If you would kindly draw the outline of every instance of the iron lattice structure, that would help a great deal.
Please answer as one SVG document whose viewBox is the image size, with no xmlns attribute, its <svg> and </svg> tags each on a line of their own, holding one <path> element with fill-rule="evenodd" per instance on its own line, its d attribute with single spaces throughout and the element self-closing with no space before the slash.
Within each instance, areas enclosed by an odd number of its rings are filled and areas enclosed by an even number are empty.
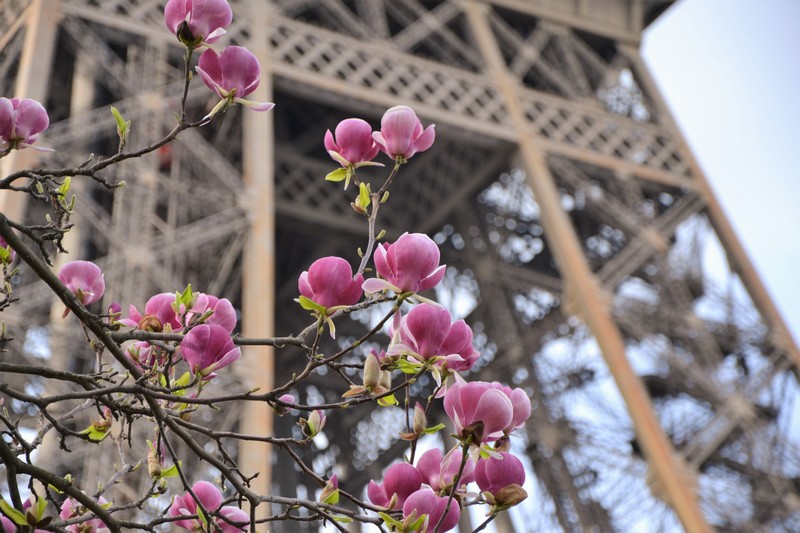
<svg viewBox="0 0 800 533">
<path fill-rule="evenodd" d="M 246 311 L 252 298 L 277 306 L 274 332 L 297 332 L 308 317 L 289 307 L 298 274 L 316 258 L 334 254 L 350 257 L 363 242 L 364 227 L 341 190 L 321 178 L 334 167 L 320 144 L 325 129 L 352 115 L 377 123 L 384 108 L 403 103 L 437 126 L 437 144 L 405 168 L 382 220 L 390 238 L 406 230 L 430 233 L 440 244 L 450 270 L 437 298 L 459 309 L 476 331 L 482 379 L 497 379 L 527 388 L 535 405 L 525 438 L 514 443 L 528 457 L 531 497 L 511 515 L 525 531 L 673 530 L 678 523 L 655 456 L 634 427 L 651 412 L 656 415 L 682 490 L 695 495 L 705 521 L 721 531 L 800 530 L 800 457 L 791 433 L 791 406 L 797 402 L 798 352 L 647 73 L 637 50 L 641 32 L 670 2 L 647 0 L 603 2 L 529 0 L 265 0 L 232 3 L 236 14 L 227 39 L 260 50 L 266 85 L 277 103 L 268 128 L 259 130 L 240 109 L 230 109 L 215 127 L 188 132 L 168 150 L 119 167 L 117 176 L 129 185 L 112 195 L 82 184 L 73 250 L 102 264 L 114 300 L 141 305 L 151 293 L 182 289 L 189 280 L 196 289 L 230 298 Z M 106 153 L 116 148 L 107 106 L 113 105 L 134 124 L 134 145 L 168 132 L 182 73 L 181 50 L 163 25 L 163 0 L 10 0 L 0 6 L 0 94 L 13 95 L 23 87 L 36 87 L 54 122 L 43 141 L 57 150 L 46 166 L 76 163 L 89 152 Z M 365 418 L 362 411 L 337 413 L 326 430 L 328 442 L 313 464 L 320 473 L 335 469 L 352 492 L 380 474 L 375 449 L 398 455 L 402 448 L 384 430 L 402 423 L 399 413 L 387 407 Z M 80 368 L 67 340 L 47 320 L 52 295 L 22 272 L 13 314 L 4 317 L 17 339 L 6 356 L 31 360 L 57 336 L 63 363 Z M 272 485 L 284 495 L 314 494 L 315 486 L 285 460 L 276 463 Z M 298 393 L 303 401 L 333 401 L 341 394 L 320 374 Z M 254 262 L 245 256 L 253 233 L 272 239 L 275 252 Z M 191 108 L 200 114 L 213 103 L 205 87 L 195 87 L 189 94 Z M 297 369 L 290 358 L 280 353 L 273 380 L 280 382 Z M 224 412 L 220 427 L 252 425 L 255 420 Z M 620 348 L 635 371 L 631 380 L 620 379 Z M 630 408 L 631 390 L 649 393 L 647 405 Z M 32 222 L 43 214 L 31 203 L 23 216 Z M 230 377 L 235 386 L 248 387 L 253 377 Z M 113 463 L 116 450 L 96 451 L 107 463 Z M 282 418 L 274 430 L 279 434 L 293 431 Z M 341 326 L 340 341 L 361 326 Z M 85 461 L 85 477 L 103 461 Z"/>
</svg>

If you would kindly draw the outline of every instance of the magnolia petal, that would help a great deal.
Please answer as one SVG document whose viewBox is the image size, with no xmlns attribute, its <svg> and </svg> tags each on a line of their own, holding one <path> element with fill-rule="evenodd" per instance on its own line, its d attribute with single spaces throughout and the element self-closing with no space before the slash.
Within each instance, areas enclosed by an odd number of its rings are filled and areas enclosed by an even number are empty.
<svg viewBox="0 0 800 533">
<path fill-rule="evenodd" d="M 275 104 L 271 102 L 257 102 L 237 97 L 234 97 L 233 101 L 251 109 L 255 111 L 261 112 L 268 111 L 274 108 Z"/>
<path fill-rule="evenodd" d="M 375 293 L 380 292 L 384 290 L 391 290 L 399 294 L 402 292 L 399 288 L 390 283 L 386 280 L 378 278 L 368 278 L 362 285 L 362 289 L 367 293 Z"/>
</svg>

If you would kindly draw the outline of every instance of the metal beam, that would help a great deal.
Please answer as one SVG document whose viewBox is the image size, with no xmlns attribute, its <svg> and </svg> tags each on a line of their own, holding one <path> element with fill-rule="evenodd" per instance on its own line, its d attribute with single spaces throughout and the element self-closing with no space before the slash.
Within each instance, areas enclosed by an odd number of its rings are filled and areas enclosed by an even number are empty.
<svg viewBox="0 0 800 533">
<path fill-rule="evenodd" d="M 275 195 L 274 172 L 274 129 L 272 112 L 260 113 L 244 110 L 242 139 L 244 184 L 247 194 L 250 225 L 244 248 L 242 272 L 242 335 L 246 337 L 274 336 L 275 310 Z M 268 30 L 272 15 L 258 2 L 254 0 L 247 5 L 251 36 L 248 48 L 258 59 L 262 69 L 260 85 L 250 98 L 257 101 L 272 101 L 272 72 L 270 68 Z M 240 470 L 246 475 L 259 474 L 251 483 L 251 488 L 259 495 L 271 494 L 272 462 L 272 450 L 269 444 L 251 441 L 240 441 L 238 463 Z M 267 346 L 248 346 L 243 351 L 243 358 L 240 365 L 247 389 L 259 388 L 263 393 L 274 388 L 274 350 Z M 241 423 L 248 433 L 267 436 L 273 434 L 273 413 L 267 403 L 246 402 Z M 261 505 L 256 512 L 257 518 L 266 518 L 270 513 L 268 506 Z"/>
<path fill-rule="evenodd" d="M 541 221 L 548 241 L 558 261 L 560 270 L 577 305 L 579 314 L 591 329 L 626 404 L 639 440 L 651 466 L 664 487 L 668 499 L 689 533 L 712 531 L 703 515 L 693 492 L 679 473 L 686 470 L 665 435 L 654 412 L 650 399 L 640 379 L 634 372 L 626 356 L 624 341 L 610 314 L 597 281 L 590 270 L 574 228 L 561 207 L 557 189 L 543 153 L 534 140 L 520 104 L 517 84 L 505 67 L 501 53 L 487 20 L 487 7 L 472 0 L 465 0 L 463 4 L 471 27 L 487 64 L 489 77 L 494 80 L 503 97 L 506 108 L 513 121 L 520 148 L 527 170 L 527 177 L 541 210 Z"/>
</svg>

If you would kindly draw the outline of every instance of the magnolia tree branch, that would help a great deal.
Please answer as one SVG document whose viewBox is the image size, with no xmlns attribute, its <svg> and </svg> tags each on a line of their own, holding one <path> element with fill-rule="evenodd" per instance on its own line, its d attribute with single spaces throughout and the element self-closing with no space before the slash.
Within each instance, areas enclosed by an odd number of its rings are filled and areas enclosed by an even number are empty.
<svg viewBox="0 0 800 533">
<path fill-rule="evenodd" d="M 524 499 L 524 468 L 510 452 L 510 434 L 523 425 L 532 408 L 526 392 L 497 383 L 467 382 L 464 377 L 478 358 L 470 327 L 424 295 L 442 281 L 445 272 L 437 245 L 426 235 L 405 233 L 393 243 L 380 243 L 385 232 L 376 233 L 380 206 L 388 201 L 392 182 L 408 159 L 430 148 L 435 138 L 433 125 L 424 128 L 412 109 L 400 105 L 385 111 L 379 132 L 362 119 L 345 119 L 322 139 L 329 156 L 340 166 L 325 178 L 331 181 L 353 181 L 359 190 L 352 207 L 366 219 L 367 244 L 354 275 L 348 259 L 330 256 L 313 262 L 298 280 L 300 306 L 311 315 L 308 326 L 295 335 L 244 338 L 232 334 L 238 319 L 230 301 L 190 290 L 152 296 L 141 314 L 135 308 L 123 319 L 119 308 L 100 315 L 89 310 L 102 296 L 106 285 L 99 267 L 90 261 L 71 261 L 54 274 L 50 253 L 66 253 L 61 240 L 73 227 L 70 219 L 77 197 L 67 198 L 72 177 L 88 177 L 111 192 L 124 184 L 112 176 L 115 165 L 150 154 L 178 138 L 182 131 L 207 125 L 234 104 L 267 112 L 273 105 L 244 99 L 259 82 L 257 58 L 243 47 L 231 46 L 218 53 L 212 46 L 233 16 L 226 0 L 208 0 L 215 9 L 187 11 L 192 3 L 168 0 L 164 21 L 185 48 L 184 77 L 176 126 L 162 138 L 137 150 L 125 151 L 131 124 L 112 108 L 119 139 L 116 153 L 107 157 L 90 157 L 77 167 L 20 170 L 0 179 L 0 189 L 25 194 L 49 206 L 46 224 L 23 224 L 0 213 L 1 311 L 14 305 L 14 260 L 22 263 L 65 304 L 64 317 L 72 313 L 97 364 L 90 374 L 39 365 L 0 361 L 0 374 L 58 384 L 56 391 L 40 395 L 0 380 L 0 393 L 40 415 L 37 432 L 26 438 L 17 415 L 0 411 L 0 452 L 11 502 L 0 505 L 4 529 L 23 527 L 60 531 L 155 530 L 165 524 L 192 531 L 240 531 L 276 521 L 325 522 L 344 532 L 340 521 L 357 521 L 385 532 L 446 531 L 454 528 L 465 505 L 488 503 L 491 517 L 476 529 L 480 532 L 496 515 Z M 327 413 L 360 408 L 364 413 L 397 405 L 399 392 L 404 394 L 405 432 L 392 436 L 409 442 L 409 459 L 386 469 L 382 482 L 370 481 L 367 501 L 357 496 L 362 487 L 340 488 L 337 476 L 314 470 L 312 440 L 324 429 Z M 243 440 L 268 443 L 294 463 L 305 478 L 322 489 L 317 500 L 254 492 L 250 483 L 260 472 L 242 472 L 231 449 Z M 227 365 L 236 364 L 243 346 L 273 346 L 280 356 L 300 360 L 299 371 L 270 390 L 227 390 L 210 394 L 208 386 Z M 100 480 L 63 477 L 38 466 L 34 457 L 49 434 L 58 439 L 60 450 L 68 454 L 73 446 L 115 445 L 119 464 Z M 241 408 L 242 402 L 266 403 L 280 415 L 297 415 L 303 438 L 220 430 L 192 415 L 223 407 Z M 0 98 L 0 157 L 32 145 L 50 121 L 42 105 L 32 100 Z M 419 438 L 440 431 L 445 424 L 427 427 L 427 417 L 441 399 L 456 431 L 450 451 L 434 449 L 416 458 Z M 220 100 L 204 118 L 189 122 L 187 102 L 194 54 L 201 51 L 195 71 Z M 354 340 L 334 346 L 335 326 L 353 313 L 389 302 L 389 309 Z M 342 400 L 304 403 L 292 395 L 325 368 Z M 106 502 L 116 485 L 146 470 L 151 479 L 141 493 L 125 501 Z M 363 166 L 384 166 L 373 161 L 381 151 L 394 163 L 376 193 L 356 171 Z M 129 519 L 129 510 L 146 516 L 153 497 L 170 498 L 154 517 Z M 233 494 L 225 500 L 217 486 L 201 478 L 214 468 Z M 145 458 L 133 455 L 134 441 L 155 434 Z M 411 386 L 426 374 L 437 383 L 433 391 Z M 482 496 L 467 502 L 467 484 L 475 481 Z M 24 499 L 20 477 L 42 484 L 27 483 L 32 497 Z M 169 489 L 168 476 L 179 478 L 181 494 Z M 267 505 L 273 514 L 259 519 L 258 506 Z M 181 462 L 189 457 L 205 466 L 199 470 Z M 0 342 L 14 343 L 2 327 Z M 91 414 L 96 414 L 87 429 L 80 425 Z M 53 506 L 59 508 L 60 521 L 51 517 Z M 389 342 L 376 339 L 388 328 Z M 365 353 L 371 345 L 386 348 Z"/>
</svg>

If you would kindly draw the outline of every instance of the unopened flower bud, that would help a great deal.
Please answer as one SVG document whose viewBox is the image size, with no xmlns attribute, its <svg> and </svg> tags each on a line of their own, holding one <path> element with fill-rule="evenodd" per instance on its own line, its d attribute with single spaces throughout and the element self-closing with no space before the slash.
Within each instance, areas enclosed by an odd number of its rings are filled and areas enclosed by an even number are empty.
<svg viewBox="0 0 800 533">
<path fill-rule="evenodd" d="M 528 495 L 526 491 L 518 484 L 511 484 L 499 490 L 494 496 L 494 498 L 497 506 L 508 507 L 514 506 L 526 499 Z"/>
<path fill-rule="evenodd" d="M 379 386 L 387 390 L 387 391 L 391 389 L 392 385 L 392 378 L 391 371 L 385 370 L 380 373 L 379 382 Z"/>
<path fill-rule="evenodd" d="M 163 329 L 163 324 L 156 315 L 148 314 L 142 317 L 137 326 L 137 328 L 145 331 L 154 332 L 161 332 Z"/>
<path fill-rule="evenodd" d="M 151 447 L 148 452 L 147 463 L 148 469 L 148 473 L 152 479 L 160 478 L 162 470 L 161 467 L 161 463 L 159 455 L 154 448 Z"/>
<path fill-rule="evenodd" d="M 427 419 L 425 411 L 421 404 L 417 402 L 414 409 L 413 430 L 416 435 L 422 435 L 426 427 L 427 423 Z"/>
<path fill-rule="evenodd" d="M 96 428 L 101 429 L 109 429 L 113 424 L 113 416 L 110 409 L 108 407 L 104 407 L 103 412 L 103 417 L 97 421 L 93 424 Z"/>
<path fill-rule="evenodd" d="M 273 405 L 273 409 L 278 416 L 283 416 L 288 412 L 288 408 L 286 406 L 278 404 Z M 284 394 L 278 398 L 279 401 L 290 404 L 294 404 L 296 400 L 293 395 L 289 394 Z"/>
<path fill-rule="evenodd" d="M 364 366 L 364 372 L 363 383 L 365 387 L 371 390 L 375 388 L 379 384 L 381 371 L 380 368 L 380 364 L 377 358 L 374 354 L 370 353 L 367 357 Z"/>
<path fill-rule="evenodd" d="M 321 503 L 333 505 L 337 504 L 339 500 L 339 496 L 338 479 L 336 475 L 332 475 L 326 483 L 320 495 L 319 500 Z"/>
<path fill-rule="evenodd" d="M 307 420 L 301 418 L 299 422 L 306 437 L 311 438 L 315 437 L 324 427 L 326 420 L 326 416 L 319 410 L 314 410 L 309 416 Z"/>
</svg>

